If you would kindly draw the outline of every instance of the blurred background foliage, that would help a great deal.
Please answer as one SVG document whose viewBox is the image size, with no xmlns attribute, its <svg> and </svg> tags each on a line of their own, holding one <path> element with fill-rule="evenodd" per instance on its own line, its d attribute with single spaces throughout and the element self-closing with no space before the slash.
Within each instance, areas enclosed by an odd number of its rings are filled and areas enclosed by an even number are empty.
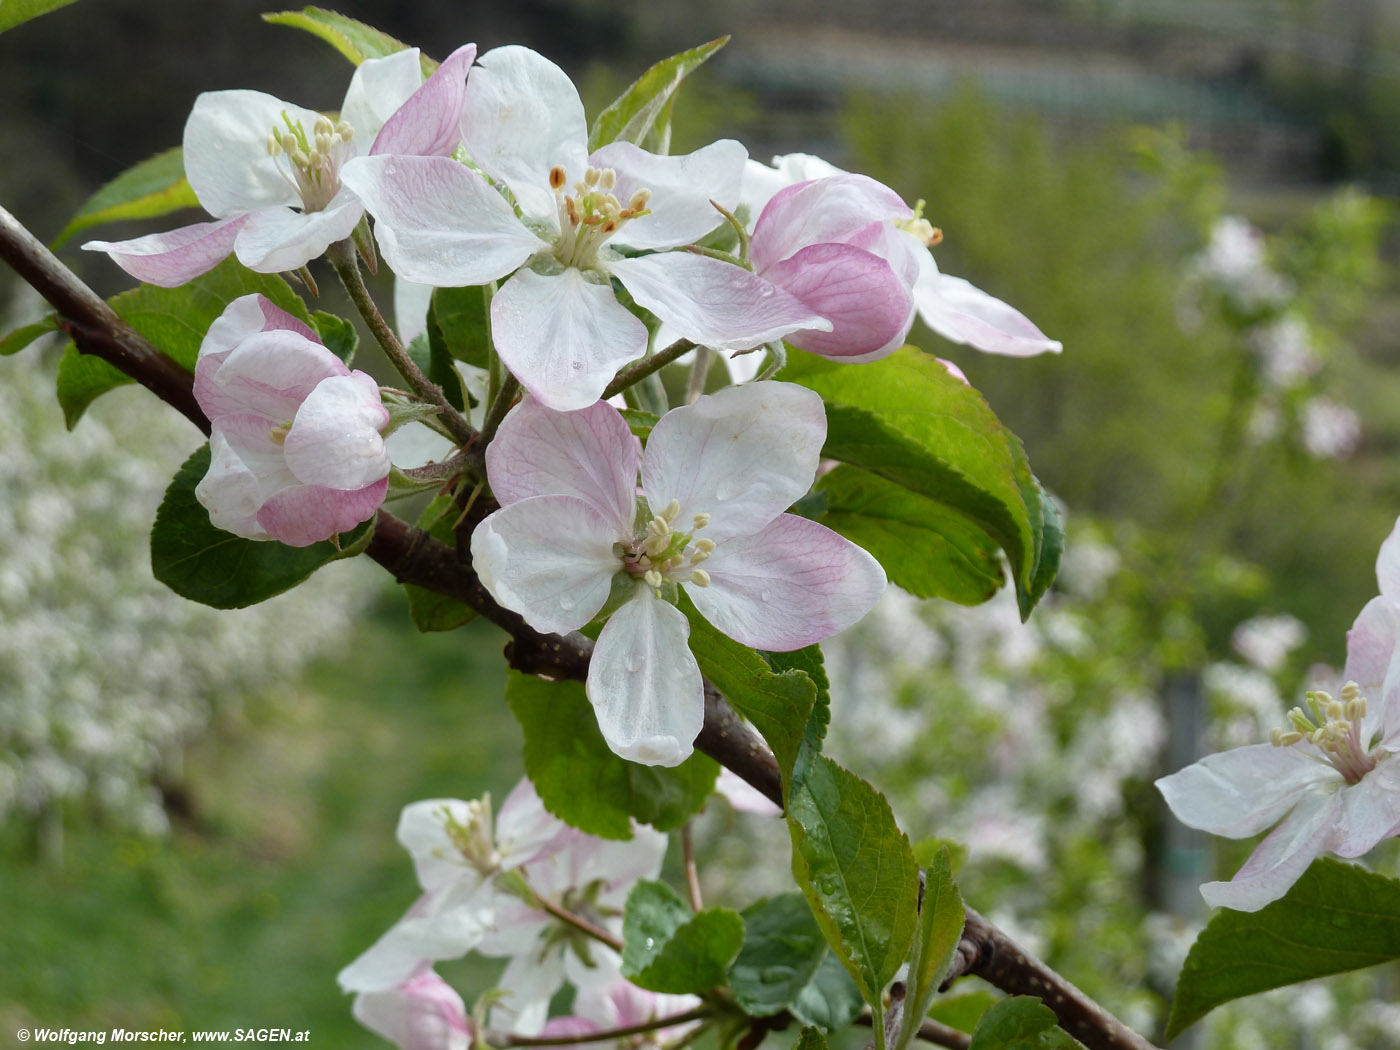
<svg viewBox="0 0 1400 1050">
<path fill-rule="evenodd" d="M 956 361 L 1027 447 L 1034 469 L 1069 509 L 1072 545 L 1062 585 L 1025 629 L 1001 599 L 975 611 L 894 601 L 831 651 L 839 707 L 833 741 L 855 768 L 888 792 L 912 836 L 953 838 L 967 846 L 965 895 L 1150 1033 L 1200 913 L 1193 884 L 1240 863 L 1243 853 L 1169 835 L 1149 781 L 1188 754 L 1263 738 L 1319 663 L 1340 664 L 1346 627 L 1375 588 L 1374 553 L 1400 512 L 1400 386 L 1393 197 L 1400 183 L 1400 14 L 1378 0 L 887 0 L 875 7 L 813 0 L 646 5 L 636 0 L 526 0 L 504 5 L 359 0 L 336 6 L 440 57 L 463 40 L 534 45 L 578 77 L 591 113 L 655 59 L 727 32 L 735 39 L 682 93 L 674 149 L 733 134 L 758 158 L 803 149 L 888 182 L 944 231 L 938 264 L 1017 306 L 1066 348 L 1063 355 L 1020 361 L 976 355 L 917 328 L 910 341 Z M 500 635 L 481 623 L 450 635 L 419 636 L 368 565 L 326 569 L 370 610 L 353 625 L 331 623 L 270 678 L 219 672 L 167 691 L 179 730 L 145 740 L 128 770 L 142 818 L 103 804 L 101 746 L 69 752 L 68 793 L 25 806 L 15 790 L 0 809 L 0 956 L 0 1026 L 305 1026 L 333 1045 L 375 1046 L 352 1022 L 333 975 L 410 903 L 412 876 L 391 832 L 400 806 L 419 797 L 504 794 L 520 773 L 519 734 L 501 702 Z M 175 143 L 198 91 L 249 86 L 315 107 L 337 104 L 349 69 L 321 42 L 261 22 L 253 0 L 177 6 L 130 0 L 85 0 L 0 37 L 0 201 L 43 237 L 52 236 L 93 190 L 132 164 Z M 0 433 L 17 493 L 60 501 L 75 525 L 35 528 L 55 560 L 73 562 L 112 511 L 72 478 L 106 469 L 95 451 L 64 467 L 75 440 L 111 445 L 150 467 L 122 481 L 134 536 L 155 513 L 161 482 L 196 438 L 152 421 L 159 408 L 131 396 L 63 435 L 59 412 L 35 388 L 40 352 L 0 361 L 15 426 Z M 1365 975 L 1220 1016 L 1203 1046 L 1400 1046 L 1397 1027 Z M 740 907 L 771 884 L 742 850 L 772 837 L 742 827 L 711 840 L 710 890 Z M 67 578 L 0 603 L 8 638 L 101 600 Z M 0 666 L 0 768 L 20 770 L 49 731 L 19 733 L 33 681 Z M 161 639 L 197 669 L 217 636 L 172 611 Z M 33 643 L 50 674 L 75 638 L 93 647 L 90 663 L 120 667 L 88 624 Z M 1239 627 L 1266 614 L 1291 641 L 1282 660 L 1262 666 Z M 114 266 L 69 247 L 64 256 L 107 294 L 125 286 Z M 100 559 L 127 558 L 128 603 L 145 571 L 131 538 L 116 531 Z M 1230 269 L 1230 236 L 1271 292 L 1244 296 Z M 9 537 L 0 547 L 0 585 L 35 559 Z M 1185 725 L 1169 698 L 1186 684 L 1204 727 Z M 146 714 L 159 708 L 154 685 L 145 703 L 99 683 L 96 692 Z M 0 273 L 13 323 L 35 306 Z M 1281 374 L 1285 330 L 1307 363 Z M 468 966 L 457 971 L 467 998 L 488 979 Z"/>
</svg>

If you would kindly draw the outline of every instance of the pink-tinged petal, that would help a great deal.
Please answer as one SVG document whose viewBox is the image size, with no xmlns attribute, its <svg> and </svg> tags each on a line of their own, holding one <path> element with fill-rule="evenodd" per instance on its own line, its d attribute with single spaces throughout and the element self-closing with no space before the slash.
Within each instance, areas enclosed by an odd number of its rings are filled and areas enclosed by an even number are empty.
<svg viewBox="0 0 1400 1050">
<path fill-rule="evenodd" d="M 610 285 L 590 283 L 577 269 L 569 268 L 558 274 L 542 275 L 526 268 L 516 273 L 492 298 L 491 313 L 493 336 L 501 359 L 529 392 L 551 409 L 566 412 L 584 408 L 595 403 L 621 366 L 644 355 L 648 336 L 645 325 L 617 301 Z"/>
<path fill-rule="evenodd" d="M 540 1032 L 541 1036 L 551 1038 L 565 1038 L 581 1043 L 587 1042 L 579 1037 L 590 1035 L 600 1030 L 599 1026 L 582 1017 L 574 1016 L 557 1016 L 547 1020 Z"/>
<path fill-rule="evenodd" d="M 374 515 L 385 499 L 388 482 L 387 477 L 358 490 L 342 490 L 316 486 L 302 486 L 283 490 L 266 501 L 258 514 L 258 521 L 272 538 L 290 546 L 303 547 L 351 530 Z"/>
<path fill-rule="evenodd" d="M 268 420 L 257 416 L 233 414 L 222 416 L 214 427 L 214 432 L 222 436 L 256 478 L 264 501 L 277 492 L 300 484 L 295 475 L 287 468 L 282 448 L 273 438 L 273 429 Z"/>
<path fill-rule="evenodd" d="M 291 422 L 300 404 L 325 378 L 349 374 L 349 369 L 326 347 L 291 331 L 272 329 L 248 337 L 211 369 L 206 368 L 197 378 L 195 393 L 204 411 L 216 423 L 225 414 L 244 413 L 281 423 Z"/>
<path fill-rule="evenodd" d="M 308 396 L 299 408 L 283 447 L 288 467 L 305 484 L 348 490 L 360 489 L 388 476 L 390 463 L 381 431 L 389 423 L 389 413 L 380 400 L 378 383 L 366 373 L 357 371 L 348 376 L 333 377 L 322 381 Z"/>
<path fill-rule="evenodd" d="M 339 112 L 340 119 L 350 124 L 353 129 L 352 145 L 358 154 L 367 153 L 386 125 L 424 85 L 418 48 L 407 48 L 381 58 L 363 61 L 355 69 Z"/>
<path fill-rule="evenodd" d="M 364 206 L 352 192 L 342 188 L 324 210 L 304 212 L 282 207 L 262 209 L 249 214 L 235 241 L 235 251 L 241 263 L 256 272 L 277 273 L 296 270 L 322 255 L 328 246 L 349 236 L 363 215 Z"/>
<path fill-rule="evenodd" d="M 610 261 L 606 268 L 622 282 L 637 303 L 647 309 L 682 336 L 698 344 L 724 350 L 744 350 L 772 341 L 804 328 L 829 329 L 829 323 L 793 295 L 741 267 L 717 259 L 685 252 L 671 252 Z"/>
<path fill-rule="evenodd" d="M 1271 744 L 1258 744 L 1214 754 L 1154 782 L 1177 819 L 1188 826 L 1229 838 L 1249 837 L 1272 825 L 1309 793 L 1330 782 L 1341 782 L 1336 771 L 1295 747 L 1276 747 Z"/>
<path fill-rule="evenodd" d="M 1375 597 L 1365 606 L 1357 617 L 1347 635 L 1347 659 L 1341 682 L 1355 681 L 1373 705 L 1378 699 L 1400 637 L 1400 605 L 1387 597 Z"/>
<path fill-rule="evenodd" d="M 652 509 L 658 512 L 674 498 L 681 505 L 676 528 L 689 528 L 694 514 L 710 513 L 711 521 L 699 535 L 718 541 L 759 531 L 807 492 L 813 482 L 826 434 L 826 417 L 820 397 L 810 390 L 789 383 L 765 382 L 727 388 L 664 415 L 652 430 L 642 460 L 642 484 Z"/>
<path fill-rule="evenodd" d="M 757 272 L 764 273 L 773 265 L 810 245 L 845 241 L 874 222 L 911 217 L 913 213 L 895 192 L 867 176 L 846 174 L 819 179 L 785 188 L 770 200 L 755 224 L 751 248 L 751 260 Z"/>
<path fill-rule="evenodd" d="M 610 748 L 623 758 L 646 765 L 677 766 L 691 754 L 704 717 L 703 685 L 698 666 L 688 647 L 689 625 L 683 613 L 640 584 L 636 596 L 611 615 L 599 637 L 590 663 L 586 687 L 602 733 Z"/>
<path fill-rule="evenodd" d="M 1389 837 L 1400 822 L 1400 760 L 1387 755 L 1356 784 L 1348 786 L 1342 793 L 1341 813 L 1328 844 L 1330 850 L 1343 857 L 1358 857 L 1368 852 L 1383 839 Z"/>
<path fill-rule="evenodd" d="M 201 223 L 121 242 L 89 241 L 82 245 L 83 250 L 105 251 L 119 267 L 140 281 L 163 287 L 177 287 L 207 272 L 232 253 L 236 239 L 250 216 L 243 214 L 228 219 L 207 223 Z"/>
<path fill-rule="evenodd" d="M 936 358 L 939 364 L 941 364 L 950 375 L 963 383 L 964 385 L 971 386 L 970 382 L 962 369 L 953 362 L 946 359 Z"/>
<path fill-rule="evenodd" d="M 262 502 L 261 489 L 257 479 L 219 430 L 215 430 L 211 437 L 211 463 L 208 471 L 196 488 L 196 498 L 209 513 L 211 523 L 216 527 L 247 539 L 268 539 L 267 531 L 257 522 L 257 514 Z"/>
<path fill-rule="evenodd" d="M 764 207 L 780 190 L 795 184 L 847 173 L 822 159 L 809 154 L 798 153 L 773 157 L 772 167 L 753 160 L 746 161 L 740 203 L 748 207 L 751 224 L 761 214 Z"/>
<path fill-rule="evenodd" d="M 473 564 L 483 584 L 499 604 L 520 614 L 537 631 L 565 634 L 586 625 L 606 603 L 614 575 L 622 568 L 612 545 L 629 537 L 619 535 L 615 523 L 602 515 L 591 503 L 572 496 L 543 495 L 515 503 L 491 514 L 476 527 L 471 542 Z"/>
<path fill-rule="evenodd" d="M 225 218 L 270 207 L 302 206 L 299 190 L 267 150 L 268 137 L 274 130 L 285 131 L 284 114 L 310 134 L 319 114 L 258 91 L 234 90 L 202 93 L 196 100 L 183 132 L 183 157 L 187 178 L 204 208 L 216 217 Z"/>
<path fill-rule="evenodd" d="M 1400 520 L 1396 526 L 1383 542 L 1380 548 L 1377 560 L 1377 575 L 1381 595 L 1400 603 Z"/>
<path fill-rule="evenodd" d="M 396 831 L 396 839 L 410 854 L 420 886 L 426 892 L 432 893 L 458 880 L 478 885 L 483 882 L 483 876 L 460 852 L 447 832 L 446 820 L 450 818 L 460 826 L 471 827 L 478 819 L 477 810 L 479 804 L 451 798 L 436 798 L 409 803 L 401 812 Z"/>
<path fill-rule="evenodd" d="M 546 810 L 533 785 L 528 778 L 522 778 L 500 806 L 495 824 L 496 839 L 504 868 L 512 868 L 531 863 L 540 857 L 558 852 L 582 833 L 565 824 Z"/>
<path fill-rule="evenodd" d="M 615 528 L 618 536 L 627 535 L 635 519 L 637 476 L 641 445 L 617 410 L 601 401 L 575 412 L 555 412 L 528 396 L 507 415 L 486 451 L 486 466 L 492 490 L 502 507 L 536 495 L 572 495 L 592 504 Z"/>
<path fill-rule="evenodd" d="M 771 801 L 768 797 L 727 768 L 722 767 L 715 785 L 715 793 L 725 798 L 734 810 L 764 816 L 780 816 L 783 810 Z"/>
<path fill-rule="evenodd" d="M 476 57 L 476 45 L 468 44 L 455 50 L 439 67 L 384 124 L 374 141 L 369 154 L 449 155 L 461 141 L 461 123 L 465 98 L 467 73 Z"/>
<path fill-rule="evenodd" d="M 966 344 L 984 352 L 1021 357 L 1061 352 L 1062 344 L 1045 336 L 1029 319 L 1009 305 L 987 294 L 961 278 L 935 272 L 933 278 L 922 275 L 914 290 L 914 298 L 921 319 L 938 334 L 954 342 Z"/>
<path fill-rule="evenodd" d="M 560 68 L 536 52 L 518 45 L 495 48 L 481 57 L 468 82 L 463 123 L 463 141 L 469 155 L 489 176 L 508 185 L 527 217 L 557 222 L 554 195 L 548 179 L 552 167 L 561 166 L 572 181 L 582 178 L 586 161 L 587 126 L 583 106 L 574 85 Z"/>
<path fill-rule="evenodd" d="M 885 260 L 906 285 L 912 288 L 922 274 L 924 260 L 933 261 L 926 245 L 915 236 L 889 221 L 879 221 L 855 232 L 845 241 L 855 247 L 862 248 Z"/>
<path fill-rule="evenodd" d="M 710 586 L 684 585 L 700 613 L 724 634 L 748 646 L 773 651 L 791 651 L 819 641 L 855 624 L 870 610 L 887 587 L 883 569 L 869 553 L 821 524 L 793 515 L 782 515 L 758 532 L 721 541 L 703 568 L 709 572 Z"/>
<path fill-rule="evenodd" d="M 615 170 L 618 179 L 613 193 L 625 207 L 637 191 L 650 190 L 649 213 L 625 223 L 615 239 L 637 249 L 670 248 L 695 242 L 725 221 L 712 201 L 732 211 L 737 202 L 747 151 L 735 140 L 720 140 L 685 156 L 657 156 L 630 143 L 618 142 L 600 148 L 590 159 L 591 167 Z"/>
<path fill-rule="evenodd" d="M 347 992 L 381 991 L 394 988 L 421 972 L 426 964 L 439 960 L 457 958 L 476 947 L 491 929 L 496 917 L 495 908 L 498 898 L 488 886 L 453 881 L 438 891 L 422 895 L 400 919 L 368 949 L 339 972 L 336 982 Z"/>
<path fill-rule="evenodd" d="M 509 274 L 545 245 L 518 220 L 504 198 L 473 171 L 447 157 L 360 157 L 345 164 L 341 182 L 355 192 L 376 220 L 375 234 L 386 261 L 400 279 L 436 286 L 451 287 L 484 284 Z"/>
<path fill-rule="evenodd" d="M 793 346 L 834 359 L 867 361 L 886 355 L 901 346 L 913 320 L 913 301 L 907 286 L 886 260 L 863 249 L 844 244 L 826 243 L 808 247 L 769 268 L 764 275 L 831 323 L 831 331 L 801 330 L 786 337 Z"/>
<path fill-rule="evenodd" d="M 472 1041 L 472 1026 L 467 1017 L 462 999 L 445 981 L 430 971 L 411 978 L 395 989 L 360 994 L 353 1005 L 353 1015 L 361 1024 L 405 1050 L 467 1050 Z"/>
<path fill-rule="evenodd" d="M 198 357 L 198 362 L 207 362 L 213 359 L 218 363 L 241 342 L 246 338 L 257 333 L 274 329 L 289 330 L 313 342 L 320 342 L 319 336 L 309 325 L 277 306 L 260 294 L 255 293 L 240 297 L 229 303 L 222 314 L 212 322 L 202 341 Z"/>
<path fill-rule="evenodd" d="M 1304 796 L 1285 821 L 1260 843 L 1244 866 L 1229 882 L 1212 882 L 1201 886 L 1202 896 L 1210 907 L 1227 907 L 1238 911 L 1253 912 L 1282 897 L 1314 859 L 1325 851 L 1332 824 L 1337 818 L 1341 803 L 1340 794 L 1309 793 Z"/>
</svg>

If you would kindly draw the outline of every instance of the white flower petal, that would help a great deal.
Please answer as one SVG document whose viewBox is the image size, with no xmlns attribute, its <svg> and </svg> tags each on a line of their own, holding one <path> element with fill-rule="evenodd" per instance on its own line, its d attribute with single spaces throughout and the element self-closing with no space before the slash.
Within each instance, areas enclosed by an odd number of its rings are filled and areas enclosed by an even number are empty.
<svg viewBox="0 0 1400 1050">
<path fill-rule="evenodd" d="M 913 290 L 916 307 L 922 320 L 938 334 L 954 342 L 966 344 L 984 352 L 1021 357 L 1061 352 L 1062 344 L 1045 336 L 1028 318 L 1004 302 L 980 290 L 964 279 L 933 271 L 931 278 L 925 270 Z"/>
<path fill-rule="evenodd" d="M 1348 786 L 1343 792 L 1341 813 L 1328 844 L 1329 849 L 1343 857 L 1358 857 L 1368 852 L 1383 839 L 1392 836 L 1400 822 L 1400 761 L 1388 754 L 1356 784 Z"/>
<path fill-rule="evenodd" d="M 522 46 L 504 46 L 483 54 L 468 80 L 463 121 L 464 144 L 470 157 L 488 174 L 509 187 L 527 216 L 557 224 L 554 196 L 548 175 L 554 166 L 562 166 L 570 179 L 582 178 L 586 160 L 588 131 L 583 106 L 574 85 L 560 68 L 536 52 Z"/>
<path fill-rule="evenodd" d="M 677 766 L 689 756 L 704 719 L 703 686 L 698 666 L 688 647 L 689 623 L 680 611 L 640 584 L 636 596 L 611 615 L 598 639 L 589 667 L 586 690 L 597 714 L 599 727 L 612 750 L 625 759 L 647 765 Z"/>
<path fill-rule="evenodd" d="M 619 537 L 631 531 L 636 512 L 637 475 L 641 446 L 617 410 L 601 401 L 575 412 L 557 412 L 528 397 L 508 413 L 486 451 L 486 465 L 493 493 L 502 507 L 537 495 L 573 495 L 588 502 L 615 524 Z"/>
<path fill-rule="evenodd" d="M 245 266 L 258 272 L 277 273 L 296 270 L 322 255 L 328 246 L 349 236 L 363 215 L 363 205 L 352 192 L 342 188 L 324 210 L 304 212 L 282 207 L 264 209 L 251 213 L 235 239 L 235 253 Z"/>
<path fill-rule="evenodd" d="M 446 819 L 450 818 L 460 825 L 467 826 L 474 820 L 473 803 L 451 798 L 435 798 L 410 803 L 402 809 L 396 830 L 396 839 L 410 854 L 420 886 L 429 893 L 439 890 L 451 882 L 461 881 L 478 885 L 483 881 L 481 873 L 465 860 L 447 833 Z"/>
<path fill-rule="evenodd" d="M 266 539 L 268 535 L 265 529 L 257 523 L 257 513 L 263 501 L 262 491 L 257 478 L 219 430 L 215 430 L 211 436 L 211 461 L 209 469 L 195 489 L 196 498 L 209 513 L 210 521 L 216 527 L 248 539 Z"/>
<path fill-rule="evenodd" d="M 422 68 L 418 48 L 408 48 L 381 58 L 365 60 L 357 66 L 352 76 L 338 116 L 353 127 L 353 142 L 358 152 L 366 153 L 386 123 L 423 84 Z"/>
<path fill-rule="evenodd" d="M 853 625 L 869 611 L 887 587 L 882 567 L 868 552 L 823 525 L 794 515 L 781 515 L 758 532 L 723 540 L 703 566 L 710 578 L 709 586 L 684 585 L 700 613 L 726 635 L 754 648 L 787 652 L 813 644 Z"/>
<path fill-rule="evenodd" d="M 735 140 L 720 140 L 684 156 L 659 156 L 630 143 L 618 142 L 600 148 L 590 159 L 591 167 L 615 170 L 618 179 L 613 193 L 625 208 L 636 192 L 650 190 L 649 214 L 628 221 L 617 234 L 616 240 L 638 249 L 670 248 L 695 242 L 725 221 L 712 202 L 732 211 L 737 203 L 747 151 Z"/>
<path fill-rule="evenodd" d="M 320 114 L 255 90 L 233 90 L 202 93 L 196 100 L 184 129 L 183 154 L 186 176 L 204 208 L 220 219 L 270 207 L 302 205 L 301 195 L 267 150 L 268 137 L 275 130 L 285 132 L 284 114 L 310 132 Z"/>
<path fill-rule="evenodd" d="M 613 577 L 622 567 L 612 545 L 626 538 L 592 504 L 572 496 L 545 495 L 517 502 L 488 516 L 475 529 L 471 543 L 473 564 L 484 585 L 499 604 L 520 614 L 536 631 L 565 634 L 586 625 L 606 603 Z"/>
<path fill-rule="evenodd" d="M 141 281 L 163 287 L 177 287 L 207 272 L 232 253 L 237 237 L 251 216 L 243 214 L 210 223 L 199 223 L 126 241 L 116 242 L 92 240 L 81 245 L 84 250 L 103 251 L 126 272 Z"/>
<path fill-rule="evenodd" d="M 472 1032 L 461 997 L 435 973 L 428 971 L 411 978 L 397 988 L 381 991 L 361 993 L 355 1000 L 352 1011 L 355 1018 L 369 1029 L 394 1043 L 402 1050 L 468 1050 L 472 1040 Z"/>
<path fill-rule="evenodd" d="M 1251 745 L 1208 756 L 1190 766 L 1154 782 L 1177 818 L 1187 826 L 1230 838 L 1245 838 L 1269 827 L 1316 787 L 1342 778 L 1334 770 L 1294 747 L 1276 747 L 1271 744 Z"/>
<path fill-rule="evenodd" d="M 636 301 L 684 337 L 702 345 L 724 350 L 744 350 L 772 341 L 801 329 L 831 330 L 830 323 L 797 298 L 763 278 L 725 261 L 685 252 L 671 252 L 610 261 L 606 268 L 621 281 Z"/>
<path fill-rule="evenodd" d="M 1377 560 L 1377 574 L 1381 596 L 1389 598 L 1393 601 L 1400 602 L 1400 520 L 1383 542 L 1380 548 Z"/>
<path fill-rule="evenodd" d="M 478 946 L 495 921 L 496 896 L 489 885 L 474 885 L 464 882 L 449 882 L 438 891 L 422 895 L 399 921 L 337 975 L 339 986 L 347 992 L 377 991 L 396 987 L 420 972 L 425 962 L 457 958 Z"/>
<path fill-rule="evenodd" d="M 547 1018 L 550 1000 L 563 985 L 565 978 L 565 953 L 561 946 L 541 941 L 539 946 L 512 958 L 497 983 L 507 994 L 490 1009 L 491 1026 L 518 1035 L 536 1036 L 543 1028 Z"/>
<path fill-rule="evenodd" d="M 526 268 L 518 272 L 493 297 L 491 311 L 493 334 L 500 358 L 529 392 L 550 408 L 560 411 L 581 410 L 597 401 L 620 367 L 645 353 L 648 338 L 645 325 L 617 301 L 610 286 L 591 283 L 576 269 L 569 268 L 558 274 L 544 276 Z"/>
<path fill-rule="evenodd" d="M 1201 886 L 1202 896 L 1210 907 L 1228 907 L 1239 911 L 1254 912 L 1283 896 L 1313 860 L 1323 852 L 1341 801 L 1339 794 L 1314 793 L 1304 795 L 1287 819 L 1260 843 L 1244 866 L 1229 882 L 1212 882 Z"/>
<path fill-rule="evenodd" d="M 518 220 L 502 196 L 471 170 L 447 157 L 376 156 L 353 159 L 343 168 L 342 181 L 361 199 L 376 221 L 375 232 L 381 251 L 398 278 L 423 284 L 446 287 L 484 284 L 509 274 L 545 245 Z"/>
<path fill-rule="evenodd" d="M 718 541 L 759 531 L 808 491 L 814 478 L 826 432 L 825 411 L 819 395 L 791 383 L 763 382 L 728 388 L 665 414 L 652 430 L 642 460 L 642 484 L 652 509 L 658 511 L 675 498 L 681 504 L 677 528 L 689 528 L 694 514 L 709 513 L 712 519 L 700 535 Z"/>
<path fill-rule="evenodd" d="M 378 383 L 366 373 L 357 371 L 347 376 L 336 376 L 322 381 L 301 404 L 284 444 L 287 465 L 302 483 L 340 489 L 359 489 L 389 475 L 390 462 L 381 432 L 389 421 L 389 413 L 381 402 Z"/>
</svg>

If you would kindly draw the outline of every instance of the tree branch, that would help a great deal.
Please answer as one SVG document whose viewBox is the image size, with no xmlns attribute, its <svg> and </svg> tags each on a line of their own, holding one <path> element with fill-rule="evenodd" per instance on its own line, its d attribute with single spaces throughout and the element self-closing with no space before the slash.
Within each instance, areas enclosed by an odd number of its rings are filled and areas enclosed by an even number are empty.
<svg viewBox="0 0 1400 1050">
<path fill-rule="evenodd" d="M 70 327 L 80 351 L 101 357 L 175 407 L 207 434 L 210 426 L 192 396 L 193 376 L 135 332 L 5 210 L 0 207 L 0 257 L 48 300 Z M 456 549 L 381 509 L 367 553 L 402 583 L 412 583 L 467 604 L 512 636 L 505 653 L 511 666 L 524 672 L 559 679 L 586 680 L 593 642 L 581 634 L 547 635 L 533 630 L 519 615 L 498 605 Z M 966 926 L 947 982 L 964 975 L 977 975 L 1006 992 L 1038 997 L 1055 1013 L 1061 1026 L 1091 1050 L 1151 1050 L 1153 1046 L 968 907 Z M 783 805 L 778 765 L 770 751 L 710 682 L 705 683 L 705 720 L 695 746 L 736 773 L 778 805 Z M 679 350 L 678 343 L 655 357 Z"/>
</svg>

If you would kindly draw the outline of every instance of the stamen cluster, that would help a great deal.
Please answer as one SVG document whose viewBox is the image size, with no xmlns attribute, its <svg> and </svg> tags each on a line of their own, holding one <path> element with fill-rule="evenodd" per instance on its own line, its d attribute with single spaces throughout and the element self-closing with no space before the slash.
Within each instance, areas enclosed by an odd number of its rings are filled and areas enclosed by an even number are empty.
<svg viewBox="0 0 1400 1050">
<path fill-rule="evenodd" d="M 350 157 L 350 144 L 354 135 L 353 126 L 342 120 L 334 124 L 325 116 L 319 116 L 309 137 L 300 121 L 294 121 L 283 111 L 285 132 L 275 126 L 268 135 L 267 146 L 269 155 L 275 158 L 285 155 L 290 163 L 289 171 L 279 168 L 293 185 L 302 199 L 305 213 L 323 210 L 340 188 L 339 170 Z"/>
<path fill-rule="evenodd" d="M 465 802 L 466 815 L 464 820 L 459 820 L 447 806 L 441 807 L 440 814 L 447 838 L 462 858 L 483 875 L 491 875 L 501 866 L 502 858 L 494 846 L 490 795 L 486 794 L 481 799 Z"/>
<path fill-rule="evenodd" d="M 628 220 L 647 214 L 652 191 L 643 188 L 634 193 L 625 208 L 612 191 L 616 186 L 617 176 L 613 169 L 588 168 L 582 181 L 574 183 L 574 194 L 563 193 L 567 177 L 564 167 L 556 165 L 550 171 L 549 180 L 556 197 L 561 233 L 555 255 L 563 265 L 586 269 L 594 265 L 599 247 Z"/>
<path fill-rule="evenodd" d="M 626 560 L 627 571 L 640 576 L 654 589 L 659 589 L 664 581 L 689 582 L 702 587 L 709 586 L 709 572 L 699 567 L 716 548 L 716 542 L 706 538 L 694 540 L 694 550 L 689 550 L 694 533 L 709 524 L 710 516 L 705 513 L 694 514 L 692 533 L 675 532 L 672 524 L 680 511 L 679 501 L 674 499 L 647 523 L 645 536 L 639 540 Z"/>
<path fill-rule="evenodd" d="M 1358 783 L 1365 774 L 1375 768 L 1376 762 L 1361 739 L 1361 726 L 1367 712 L 1367 702 L 1356 682 L 1347 682 L 1338 699 L 1324 691 L 1310 691 L 1306 695 L 1312 718 L 1300 707 L 1293 708 L 1287 716 L 1293 729 L 1274 728 L 1270 738 L 1275 747 L 1290 747 L 1306 740 L 1322 751 L 1325 758 L 1351 784 Z"/>
</svg>

